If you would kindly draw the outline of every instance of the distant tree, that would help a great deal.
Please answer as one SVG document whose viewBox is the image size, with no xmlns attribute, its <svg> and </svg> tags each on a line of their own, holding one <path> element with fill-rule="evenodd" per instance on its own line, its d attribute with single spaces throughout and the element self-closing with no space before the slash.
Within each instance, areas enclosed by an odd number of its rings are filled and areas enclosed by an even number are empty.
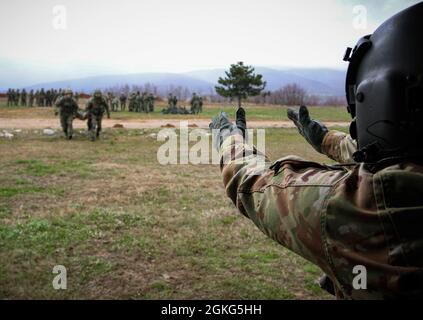
<svg viewBox="0 0 423 320">
<path fill-rule="evenodd" d="M 322 104 L 322 98 L 320 96 L 314 95 L 308 95 L 305 99 L 305 100 L 304 104 L 308 106 L 318 106 Z"/>
<path fill-rule="evenodd" d="M 255 69 L 250 66 L 246 66 L 243 62 L 239 62 L 236 64 L 232 64 L 229 71 L 225 71 L 226 78 L 220 77 L 218 81 L 219 86 L 214 87 L 216 91 L 220 96 L 232 99 L 236 98 L 238 102 L 238 107 L 241 107 L 241 102 L 249 97 L 253 97 L 259 95 L 265 89 L 266 85 L 262 75 L 254 73 Z"/>
<path fill-rule="evenodd" d="M 314 96 L 308 96 L 306 91 L 300 86 L 296 84 L 289 84 L 277 90 L 268 93 L 266 97 L 266 102 L 270 104 L 294 106 L 306 104 L 307 103 L 311 105 L 316 105 L 317 101 L 318 101 L 318 97 Z"/>
<path fill-rule="evenodd" d="M 188 89 L 190 88 L 184 87 L 183 92 L 183 98 L 184 100 L 189 99 L 190 95 L 191 95 L 191 91 Z"/>
<path fill-rule="evenodd" d="M 288 106 L 292 106 L 303 105 L 307 94 L 305 89 L 304 89 L 300 86 L 296 84 L 290 84 L 282 88 L 281 92 L 281 96 L 283 104 Z"/>
</svg>

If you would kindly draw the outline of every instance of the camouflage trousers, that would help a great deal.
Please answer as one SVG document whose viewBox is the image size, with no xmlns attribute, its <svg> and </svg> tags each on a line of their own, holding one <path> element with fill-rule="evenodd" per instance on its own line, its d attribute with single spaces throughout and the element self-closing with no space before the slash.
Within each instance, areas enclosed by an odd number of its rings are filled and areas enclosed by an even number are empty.
<svg viewBox="0 0 423 320">
<path fill-rule="evenodd" d="M 97 139 L 95 138 L 99 138 L 101 130 L 102 130 L 102 121 L 103 115 L 89 115 L 87 125 L 88 125 L 88 129 L 90 136 L 91 140 L 94 141 Z"/>
<path fill-rule="evenodd" d="M 65 135 L 67 139 L 72 139 L 73 133 L 73 123 L 74 115 L 70 114 L 61 114 L 60 116 L 61 126 Z"/>
<path fill-rule="evenodd" d="M 191 113 L 194 114 L 198 114 L 200 111 L 200 106 L 198 102 L 196 103 L 194 103 L 191 107 Z"/>
</svg>

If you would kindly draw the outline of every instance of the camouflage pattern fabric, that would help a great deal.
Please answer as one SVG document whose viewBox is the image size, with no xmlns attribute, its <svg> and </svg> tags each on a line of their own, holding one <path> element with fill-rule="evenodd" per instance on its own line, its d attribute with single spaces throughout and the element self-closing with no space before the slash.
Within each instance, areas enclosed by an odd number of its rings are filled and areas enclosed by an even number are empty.
<svg viewBox="0 0 423 320">
<path fill-rule="evenodd" d="M 35 91 L 31 90 L 28 95 L 28 103 L 29 107 L 33 107 L 34 105 L 34 98 L 35 100 L 34 92 Z"/>
<path fill-rule="evenodd" d="M 324 139 L 322 145 L 322 153 L 326 155 L 333 160 L 339 163 L 344 163 L 342 164 L 350 163 L 354 163 L 353 155 L 357 150 L 357 143 L 350 136 L 338 131 L 331 131 L 330 134 L 327 134 Z"/>
<path fill-rule="evenodd" d="M 13 91 L 12 89 L 8 89 L 7 94 L 7 106 L 12 106 L 13 104 Z"/>
<path fill-rule="evenodd" d="M 245 144 L 241 135 L 234 135 L 225 140 L 221 147 L 223 179 L 227 194 L 238 209 L 269 237 L 318 266 L 327 274 L 334 284 L 337 297 L 347 299 L 374 299 L 423 298 L 423 245 L 421 227 L 423 220 L 423 166 L 413 163 L 401 163 L 387 167 L 375 173 L 369 171 L 365 164 L 357 164 L 328 166 L 292 156 L 271 162 L 263 155 L 258 154 L 254 148 Z M 322 150 L 331 158 L 343 162 L 350 162 L 353 145 L 350 136 L 331 130 L 324 140 Z M 367 290 L 356 290 L 353 286 L 353 269 L 357 266 L 365 266 L 367 271 Z M 265 170 L 257 171 L 259 160 L 264 160 Z"/>
<path fill-rule="evenodd" d="M 41 89 L 38 96 L 37 103 L 39 107 L 44 107 L 45 105 L 45 93 L 44 89 Z"/>
<path fill-rule="evenodd" d="M 74 117 L 73 115 L 65 114 L 60 114 L 60 121 L 62 129 L 68 139 L 71 139 L 73 135 L 73 123 Z"/>
<path fill-rule="evenodd" d="M 120 105 L 121 111 L 125 111 L 126 109 L 127 96 L 126 95 L 122 93 L 120 96 Z"/>
<path fill-rule="evenodd" d="M 20 104 L 23 106 L 27 106 L 27 93 L 25 89 L 23 89 L 21 95 L 20 99 L 21 98 Z"/>
<path fill-rule="evenodd" d="M 55 107 L 57 108 L 59 113 L 60 117 L 61 124 L 63 131 L 68 139 L 72 137 L 73 133 L 73 119 L 75 118 L 78 111 L 78 106 L 76 102 L 73 98 L 67 97 L 62 97 L 57 103 Z"/>
<path fill-rule="evenodd" d="M 20 102 L 20 98 L 21 96 L 19 88 L 15 93 L 15 97 L 14 100 L 15 106 L 18 106 Z"/>
<path fill-rule="evenodd" d="M 88 128 L 90 132 L 91 140 L 94 141 L 98 138 L 102 129 L 102 119 L 105 112 L 107 113 L 108 118 L 110 118 L 110 113 L 109 106 L 107 102 L 103 97 L 97 98 L 94 97 L 88 101 L 86 110 L 87 114 L 88 122 Z"/>
<path fill-rule="evenodd" d="M 119 107 L 119 98 L 116 97 L 112 100 L 111 105 L 111 111 L 115 112 L 118 111 Z"/>
<path fill-rule="evenodd" d="M 154 112 L 154 105 L 155 99 L 154 95 L 150 93 L 149 95 L 148 93 L 147 100 L 147 104 L 148 112 Z"/>
<path fill-rule="evenodd" d="M 134 93 L 132 93 L 129 98 L 129 102 L 128 111 L 133 112 L 136 110 L 136 105 L 137 95 Z"/>
<path fill-rule="evenodd" d="M 191 108 L 191 112 L 192 114 L 196 114 L 200 113 L 200 98 L 195 94 L 194 94 L 190 102 Z"/>
</svg>

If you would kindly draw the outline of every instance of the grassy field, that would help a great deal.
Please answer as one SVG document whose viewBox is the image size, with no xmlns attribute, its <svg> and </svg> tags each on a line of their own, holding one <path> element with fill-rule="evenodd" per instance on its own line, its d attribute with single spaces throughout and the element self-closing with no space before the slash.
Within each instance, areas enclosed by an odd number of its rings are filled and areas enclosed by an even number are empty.
<svg viewBox="0 0 423 320">
<path fill-rule="evenodd" d="M 160 143 L 150 136 L 152 131 L 129 131 L 121 129 L 107 130 L 100 141 L 92 144 L 81 132 L 70 143 L 61 137 L 47 137 L 25 130 L 11 140 L 0 139 L 0 298 L 57 298 L 204 299 L 313 299 L 330 298 L 314 284 L 320 273 L 319 269 L 274 243 L 254 227 L 252 223 L 239 214 L 225 195 L 218 167 L 209 165 L 161 166 L 157 163 L 156 153 Z M 295 130 L 285 129 L 266 130 L 268 152 L 273 159 L 293 153 L 319 161 L 325 160 L 302 141 Z M 54 265 L 66 265 L 68 274 L 68 290 L 56 291 L 52 287 Z"/>
<path fill-rule="evenodd" d="M 160 112 L 165 106 L 164 102 L 156 105 L 156 111 L 150 114 L 126 112 L 114 112 L 111 118 L 120 120 L 135 119 L 151 119 L 172 118 L 209 119 L 217 114 L 220 110 L 227 112 L 231 117 L 235 116 L 236 109 L 234 106 L 206 105 L 202 114 L 198 115 L 164 115 Z M 54 114 L 51 108 L 33 108 L 29 109 L 24 107 L 15 107 L 7 108 L 4 104 L 0 104 L 0 118 L 55 118 Z M 288 120 L 286 113 L 288 107 L 276 106 L 268 106 L 246 105 L 249 120 Z M 311 107 L 310 110 L 312 117 L 324 121 L 337 121 L 346 122 L 352 120 L 344 107 Z M 82 108 L 83 103 L 80 104 Z"/>
</svg>

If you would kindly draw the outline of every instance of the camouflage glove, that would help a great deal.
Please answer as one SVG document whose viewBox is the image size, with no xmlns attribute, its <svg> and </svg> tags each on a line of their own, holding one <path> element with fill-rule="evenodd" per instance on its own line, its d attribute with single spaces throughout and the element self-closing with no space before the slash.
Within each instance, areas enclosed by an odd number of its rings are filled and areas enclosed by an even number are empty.
<svg viewBox="0 0 423 320">
<path fill-rule="evenodd" d="M 211 123 L 210 123 L 209 127 L 212 132 L 214 140 L 215 145 L 213 146 L 219 151 L 221 146 L 225 139 L 232 135 L 238 134 L 243 135 L 242 129 L 240 129 L 228 119 L 228 115 L 224 112 L 221 112 L 217 117 L 213 118 Z"/>
<path fill-rule="evenodd" d="M 317 152 L 322 153 L 322 149 L 321 149 L 324 138 L 329 131 L 326 126 L 318 121 L 310 119 L 309 111 L 306 106 L 301 106 L 299 111 L 289 108 L 288 111 L 288 118 L 294 122 L 300 133 Z"/>
</svg>

